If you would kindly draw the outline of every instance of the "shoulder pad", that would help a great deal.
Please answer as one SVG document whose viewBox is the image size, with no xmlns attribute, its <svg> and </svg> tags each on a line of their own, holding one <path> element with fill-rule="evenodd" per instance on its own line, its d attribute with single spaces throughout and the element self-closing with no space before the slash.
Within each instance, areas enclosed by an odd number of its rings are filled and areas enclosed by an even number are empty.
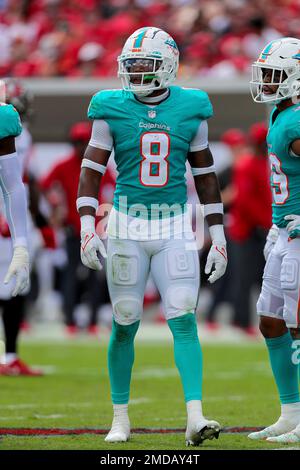
<svg viewBox="0 0 300 470">
<path fill-rule="evenodd" d="M 208 119 L 213 116 L 213 108 L 210 100 L 207 93 L 203 90 L 190 88 L 182 88 L 187 100 L 191 101 L 193 107 L 196 108 L 198 115 L 204 120 Z"/>
<path fill-rule="evenodd" d="M 0 103 L 0 139 L 2 139 L 11 136 L 15 137 L 21 134 L 22 130 L 22 126 L 21 122 L 20 117 L 17 111 L 12 105 L 4 103 Z"/>
<path fill-rule="evenodd" d="M 117 89 L 112 90 L 102 90 L 96 93 L 92 98 L 90 102 L 87 115 L 89 119 L 105 119 L 107 111 L 108 106 L 110 105 L 112 101 L 118 100 L 122 96 L 123 90 Z"/>
</svg>

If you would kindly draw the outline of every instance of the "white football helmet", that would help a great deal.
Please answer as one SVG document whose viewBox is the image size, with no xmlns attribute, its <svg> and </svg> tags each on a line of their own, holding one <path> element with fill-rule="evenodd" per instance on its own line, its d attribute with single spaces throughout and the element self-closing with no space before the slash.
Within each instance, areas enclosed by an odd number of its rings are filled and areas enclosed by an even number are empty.
<svg viewBox="0 0 300 470">
<path fill-rule="evenodd" d="M 300 95 L 300 40 L 290 37 L 278 39 L 272 41 L 264 48 L 259 57 L 252 65 L 252 79 L 250 82 L 250 88 L 252 96 L 255 102 L 276 104 L 283 100 L 291 98 Z M 278 86 L 276 93 L 264 93 L 263 85 Z M 271 79 L 266 83 L 263 82 L 264 74 L 268 72 L 271 74 Z"/>
<path fill-rule="evenodd" d="M 166 88 L 175 80 L 178 68 L 179 56 L 178 48 L 173 38 L 167 33 L 159 28 L 151 27 L 144 27 L 136 31 L 128 38 L 118 59 L 118 76 L 121 78 L 123 89 L 127 91 L 131 91 L 138 96 L 147 96 L 155 90 Z"/>
</svg>

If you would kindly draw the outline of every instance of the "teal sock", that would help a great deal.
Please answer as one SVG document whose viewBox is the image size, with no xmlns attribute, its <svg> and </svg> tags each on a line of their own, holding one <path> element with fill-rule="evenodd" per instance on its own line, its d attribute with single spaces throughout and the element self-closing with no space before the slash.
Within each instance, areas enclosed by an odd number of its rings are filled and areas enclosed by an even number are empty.
<svg viewBox="0 0 300 470">
<path fill-rule="evenodd" d="M 195 314 L 191 313 L 186 314 L 176 318 L 168 320 L 168 324 L 172 332 L 174 341 L 174 354 L 176 366 L 178 368 L 182 383 L 186 402 L 192 400 L 202 400 L 202 353 L 198 336 Z"/>
<path fill-rule="evenodd" d="M 134 339 L 140 322 L 138 321 L 130 325 L 120 325 L 113 320 L 112 329 L 108 350 L 108 366 L 111 389 L 111 396 L 113 404 L 127 404 L 129 401 L 131 374 L 134 361 Z"/>
<path fill-rule="evenodd" d="M 281 404 L 294 403 L 300 401 L 298 377 L 298 365 L 292 362 L 292 355 L 294 350 L 292 348 L 292 338 L 289 331 L 287 333 L 279 337 L 273 338 L 266 338 L 265 340 L 268 348 L 271 365 L 273 373 L 278 389 Z"/>
</svg>

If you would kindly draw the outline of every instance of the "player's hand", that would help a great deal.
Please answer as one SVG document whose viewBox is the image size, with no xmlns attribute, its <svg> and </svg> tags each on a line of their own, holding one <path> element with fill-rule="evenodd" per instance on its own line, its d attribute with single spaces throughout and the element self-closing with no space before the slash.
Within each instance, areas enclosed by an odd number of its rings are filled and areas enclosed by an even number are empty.
<svg viewBox="0 0 300 470">
<path fill-rule="evenodd" d="M 267 236 L 265 245 L 263 251 L 264 257 L 266 261 L 271 252 L 278 238 L 279 232 L 279 228 L 274 224 L 273 224 L 269 231 Z"/>
<path fill-rule="evenodd" d="M 21 246 L 17 246 L 14 250 L 12 260 L 4 280 L 5 284 L 9 283 L 13 276 L 16 276 L 16 283 L 14 288 L 12 292 L 12 296 L 14 297 L 22 293 L 28 289 L 30 285 L 29 255 L 27 248 Z"/>
<path fill-rule="evenodd" d="M 205 269 L 205 274 L 211 274 L 208 280 L 210 283 L 214 283 L 215 281 L 223 276 L 226 270 L 227 264 L 227 257 L 226 244 L 218 244 L 213 242 L 208 255 L 206 264 Z"/>
<path fill-rule="evenodd" d="M 285 220 L 290 221 L 287 225 L 286 228 L 288 232 L 290 240 L 295 238 L 300 237 L 300 216 L 298 215 L 288 215 L 284 217 Z"/>
<path fill-rule="evenodd" d="M 105 258 L 107 257 L 105 246 L 98 236 L 94 231 L 81 231 L 81 260 L 84 265 L 91 269 L 96 270 L 102 270 L 102 265 L 100 261 L 99 256 L 100 255 Z"/>
</svg>

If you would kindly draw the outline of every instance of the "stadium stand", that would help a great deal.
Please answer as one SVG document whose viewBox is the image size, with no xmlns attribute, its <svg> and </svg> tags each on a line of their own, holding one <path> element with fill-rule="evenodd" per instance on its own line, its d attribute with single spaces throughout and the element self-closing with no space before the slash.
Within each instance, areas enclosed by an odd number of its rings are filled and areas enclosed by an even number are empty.
<svg viewBox="0 0 300 470">
<path fill-rule="evenodd" d="M 114 77 L 116 70 L 115 59 L 125 38 L 137 28 L 153 24 L 168 31 L 178 43 L 182 57 L 180 74 L 182 78 L 211 76 L 225 78 L 241 75 L 248 71 L 249 64 L 267 42 L 280 36 L 298 36 L 300 29 L 300 3 L 296 0 L 275 0 L 270 2 L 235 0 L 48 0 L 1 0 L 0 5 L 0 32 L 2 40 L 0 47 L 0 75 L 5 76 L 32 77 Z"/>
</svg>

